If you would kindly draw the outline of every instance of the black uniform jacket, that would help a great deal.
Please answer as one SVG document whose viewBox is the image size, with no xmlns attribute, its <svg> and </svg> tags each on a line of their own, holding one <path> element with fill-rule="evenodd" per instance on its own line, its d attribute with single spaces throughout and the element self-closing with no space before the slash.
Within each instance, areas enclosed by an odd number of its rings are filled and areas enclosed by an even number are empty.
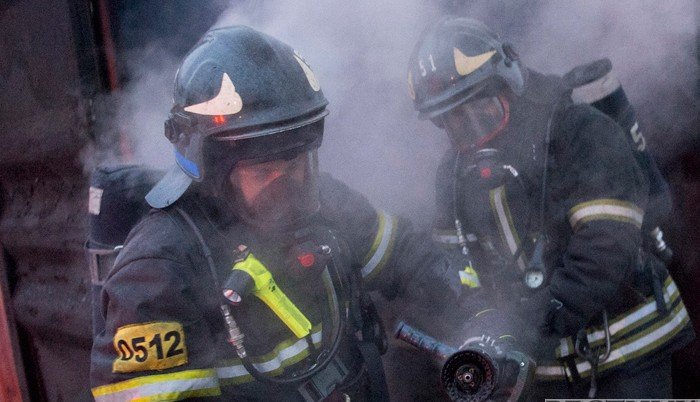
<svg viewBox="0 0 700 402">
<path fill-rule="evenodd" d="M 587 326 L 589 342 L 595 347 L 605 343 L 605 333 L 600 325 L 603 311 L 608 315 L 612 340 L 611 356 L 599 366 L 603 371 L 640 357 L 673 350 L 691 338 L 687 314 L 675 285 L 663 267 L 656 267 L 668 314 L 659 312 L 651 290 L 651 274 L 643 271 L 654 263 L 640 264 L 641 226 L 647 201 L 648 183 L 636 163 L 624 132 L 613 120 L 585 104 L 574 104 L 559 78 L 529 72 L 524 95 L 511 102 L 508 128 L 485 146 L 498 150 L 494 164 L 477 163 L 476 153 L 447 152 L 437 173 L 437 215 L 434 240 L 455 246 L 458 241 L 454 221 L 459 218 L 475 261 L 474 266 L 482 286 L 499 295 L 502 302 L 518 304 L 524 319 L 539 329 L 541 335 L 551 336 L 550 342 L 542 342 L 537 371 L 541 380 L 590 375 L 591 365 L 576 356 L 571 336 Z M 542 234 L 547 236 L 544 258 L 547 273 L 543 287 L 535 291 L 526 290 L 524 283 L 534 249 L 535 239 Z M 542 177 L 547 159 L 546 177 Z"/>
<path fill-rule="evenodd" d="M 220 308 L 222 301 L 221 290 L 217 289 L 195 234 L 172 207 L 166 210 L 153 210 L 132 231 L 105 283 L 100 310 L 105 319 L 105 330 L 94 338 L 91 371 L 92 392 L 97 401 L 128 400 L 136 398 L 167 400 L 223 395 L 226 399 L 299 400 L 299 394 L 288 390 L 274 390 L 255 381 L 237 358 L 233 347 L 229 344 Z M 412 233 L 407 222 L 374 209 L 364 197 L 326 175 L 320 179 L 321 211 L 304 239 L 327 245 L 328 235 L 338 240 L 334 248 L 352 272 L 344 272 L 344 281 L 354 272 L 368 290 L 378 290 L 389 298 L 406 293 L 429 300 L 438 311 L 456 300 L 460 287 L 457 270 L 432 243 L 429 236 Z M 311 337 L 316 350 L 329 344 L 329 289 L 319 269 L 304 270 L 301 266 L 289 266 L 289 238 L 257 235 L 240 223 L 217 212 L 210 202 L 195 194 L 188 194 L 174 205 L 187 211 L 199 228 L 211 251 L 220 281 L 231 272 L 236 246 L 243 244 L 267 267 L 279 287 L 312 324 Z M 264 302 L 249 295 L 241 305 L 231 308 L 244 336 L 244 344 L 256 368 L 265 375 L 275 376 L 309 366 L 310 344 L 304 339 L 298 338 Z M 348 371 L 347 383 L 363 375 L 362 363 L 349 330 L 338 354 Z M 360 294 L 356 292 L 349 297 L 356 299 Z"/>
</svg>

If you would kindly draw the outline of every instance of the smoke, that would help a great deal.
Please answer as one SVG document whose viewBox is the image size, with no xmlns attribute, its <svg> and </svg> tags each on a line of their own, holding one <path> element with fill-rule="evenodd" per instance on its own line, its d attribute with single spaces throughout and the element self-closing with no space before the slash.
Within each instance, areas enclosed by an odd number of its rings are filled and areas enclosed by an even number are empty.
<svg viewBox="0 0 700 402">
<path fill-rule="evenodd" d="M 420 32 L 429 20 L 438 16 L 439 9 L 427 2 L 398 0 L 377 2 L 369 0 L 307 2 L 303 7 L 296 1 L 281 0 L 267 3 L 268 7 L 258 8 L 252 13 L 249 7 L 232 8 L 217 22 L 217 26 L 240 24 L 250 25 L 288 43 L 304 56 L 315 72 L 330 103 L 323 145 L 320 150 L 321 168 L 368 196 L 377 207 L 411 216 L 427 225 L 432 207 L 434 171 L 440 157 L 447 145 L 447 140 L 429 124 L 416 119 L 407 90 L 407 60 Z"/>
<path fill-rule="evenodd" d="M 456 1 L 430 2 L 417 0 L 355 1 L 330 0 L 312 1 L 277 0 L 259 1 L 237 1 L 222 14 L 214 26 L 245 24 L 274 36 L 291 45 L 309 62 L 330 102 L 323 145 L 320 151 L 321 167 L 366 195 L 375 206 L 409 217 L 420 229 L 428 226 L 434 210 L 434 176 L 439 159 L 448 147 L 447 136 L 428 122 L 418 120 L 407 92 L 407 64 L 412 48 L 425 26 L 446 11 L 483 20 L 516 48 L 527 66 L 542 72 L 561 74 L 580 64 L 606 57 L 611 59 L 616 73 L 637 111 L 652 149 L 673 158 L 698 131 L 679 122 L 690 121 L 697 112 L 693 91 L 698 75 L 695 45 L 697 2 L 690 0 L 653 1 L 645 0 L 543 2 L 539 1 Z M 134 161 L 164 169 L 173 163 L 171 147 L 163 136 L 163 122 L 171 105 L 172 82 L 178 63 L 177 57 L 153 43 L 145 43 L 140 50 L 127 55 L 132 79 L 116 97 L 116 128 L 129 134 L 135 147 Z"/>
<path fill-rule="evenodd" d="M 323 146 L 320 151 L 321 167 L 366 195 L 378 207 L 408 216 L 421 227 L 430 223 L 434 203 L 433 188 L 435 168 L 448 143 L 444 135 L 430 123 L 417 120 L 407 92 L 406 80 L 407 62 L 413 46 L 424 27 L 448 8 L 454 13 L 481 19 L 517 48 L 526 65 L 542 72 L 562 74 L 577 65 L 608 56 L 632 103 L 644 112 L 646 105 L 661 105 L 663 113 L 649 106 L 654 118 L 669 119 L 683 113 L 673 104 L 653 97 L 673 94 L 675 100 L 692 99 L 697 70 L 693 41 L 695 37 L 694 4 L 691 0 L 660 2 L 650 1 L 500 2 L 488 1 L 456 2 L 450 7 L 430 2 L 397 0 L 377 2 L 366 0 L 347 2 L 336 0 L 300 3 L 292 0 L 235 2 L 222 14 L 215 26 L 245 24 L 282 39 L 302 54 L 314 70 L 330 103 Z M 134 161 L 162 168 L 169 166 L 173 160 L 169 144 L 162 135 L 162 123 L 170 106 L 172 82 L 179 60 L 155 42 L 129 53 L 127 60 L 132 79 L 118 96 L 117 128 L 130 134 L 135 148 Z M 647 132 L 656 149 L 675 149 L 688 138 L 658 138 L 661 133 Z M 661 126 L 653 118 L 650 126 Z"/>
<path fill-rule="evenodd" d="M 123 102 L 117 110 L 118 131 L 128 133 L 132 142 L 133 154 L 133 159 L 137 162 L 160 168 L 165 168 L 171 165 L 174 161 L 170 143 L 163 135 L 163 124 L 172 105 L 172 95 L 173 81 L 179 60 L 161 47 L 150 43 L 147 47 L 133 51 L 127 59 L 127 68 L 131 73 L 131 79 L 119 95 Z"/>
<path fill-rule="evenodd" d="M 693 92 L 698 78 L 698 68 L 696 42 L 698 3 L 691 0 L 676 0 L 663 2 L 626 0 L 610 2 L 596 0 L 589 1 L 551 2 L 521 0 L 514 2 L 475 1 L 453 7 L 456 13 L 482 19 L 506 40 L 513 43 L 527 66 L 544 73 L 563 74 L 577 65 L 605 57 L 612 61 L 614 72 L 620 80 L 631 102 L 637 110 L 640 123 L 652 151 L 664 161 L 670 161 L 686 148 L 691 141 L 699 141 L 698 132 L 692 121 L 698 109 Z"/>
</svg>

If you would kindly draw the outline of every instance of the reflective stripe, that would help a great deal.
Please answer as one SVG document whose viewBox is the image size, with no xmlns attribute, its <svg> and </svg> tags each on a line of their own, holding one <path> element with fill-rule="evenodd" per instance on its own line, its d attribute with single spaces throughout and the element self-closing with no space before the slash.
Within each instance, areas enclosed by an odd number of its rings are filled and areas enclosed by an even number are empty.
<svg viewBox="0 0 700 402">
<path fill-rule="evenodd" d="M 594 220 L 612 220 L 625 222 L 633 224 L 641 229 L 644 214 L 643 210 L 631 203 L 614 199 L 599 199 L 578 204 L 568 211 L 569 221 L 571 226 L 575 231 L 580 224 Z"/>
<path fill-rule="evenodd" d="M 390 253 L 395 235 L 395 218 L 378 210 L 378 216 L 379 222 L 378 231 L 373 246 L 368 254 L 365 258 L 365 264 L 361 271 L 363 280 L 374 273 L 379 272 L 385 263 L 387 258 Z"/>
<path fill-rule="evenodd" d="M 432 236 L 434 241 L 441 243 L 446 244 L 454 245 L 459 244 L 459 239 L 457 235 L 445 235 L 435 234 L 435 232 Z"/>
<path fill-rule="evenodd" d="M 613 341 L 620 338 L 633 329 L 639 326 L 638 323 L 644 323 L 646 318 L 654 318 L 658 316 L 656 301 L 654 297 L 650 295 L 645 303 L 611 320 L 609 327 L 610 335 Z M 674 281 L 668 276 L 664 292 L 664 299 L 667 305 L 671 305 L 676 301 L 679 296 L 678 288 Z M 560 339 L 560 345 L 557 350 L 557 357 L 566 357 L 575 353 L 573 346 L 569 347 L 569 345 L 573 345 L 573 341 L 570 337 Z M 588 333 L 587 337 L 589 344 L 593 347 L 603 343 L 605 336 L 605 331 L 601 329 Z"/>
<path fill-rule="evenodd" d="M 569 369 L 563 366 L 556 363 L 548 363 L 549 365 L 538 365 L 536 368 L 536 378 L 539 380 L 560 380 L 564 378 L 571 378 L 571 374 Z"/>
<path fill-rule="evenodd" d="M 517 252 L 520 246 L 520 240 L 516 230 L 515 230 L 510 212 L 505 195 L 505 186 L 501 186 L 489 192 L 492 210 L 495 214 L 501 236 L 513 256 Z M 522 254 L 522 252 L 517 261 L 518 267 L 523 271 L 526 269 L 526 264 Z"/>
<path fill-rule="evenodd" d="M 481 286 L 479 278 L 477 273 L 471 265 L 467 265 L 463 271 L 459 271 L 459 275 L 460 279 L 462 285 L 465 285 L 471 288 L 476 288 Z"/>
<path fill-rule="evenodd" d="M 297 363 L 308 356 L 308 345 L 305 339 L 301 339 L 293 341 L 286 341 L 281 343 L 274 348 L 272 352 L 266 355 L 254 358 L 252 359 L 257 361 L 252 364 L 259 372 L 275 375 L 281 374 L 285 368 Z M 235 364 L 228 366 L 216 368 L 218 378 L 227 383 L 233 383 L 237 384 L 249 381 L 252 381 L 252 377 L 239 360 L 234 360 Z M 322 334 L 321 328 L 316 330 L 311 336 L 313 343 L 318 344 L 321 342 Z"/>
<path fill-rule="evenodd" d="M 655 301 L 653 297 L 639 307 L 613 321 L 610 326 L 611 336 L 611 353 L 607 360 L 599 365 L 599 372 L 625 363 L 652 351 L 661 346 L 682 330 L 689 322 L 688 313 L 680 297 L 677 287 L 669 277 L 666 282 L 664 299 L 669 307 L 678 302 L 669 315 L 662 317 L 657 311 Z M 547 363 L 537 368 L 538 379 L 544 380 L 551 379 L 556 376 L 562 379 L 565 371 L 569 379 L 571 374 L 569 369 L 555 363 Z M 571 338 L 562 338 L 557 349 L 557 356 L 563 358 L 576 354 Z M 591 364 L 578 356 L 575 360 L 577 370 L 582 378 L 590 375 Z M 604 342 L 604 332 L 600 329 L 587 334 L 592 347 L 601 346 Z M 641 327 L 642 331 L 632 332 Z"/>
<path fill-rule="evenodd" d="M 432 236 L 433 240 L 440 243 L 454 245 L 459 244 L 459 238 L 455 231 L 434 230 Z M 468 242 L 477 242 L 477 237 L 472 233 L 468 233 L 464 235 Z"/>
<path fill-rule="evenodd" d="M 136 401 L 146 401 L 179 400 L 192 397 L 220 395 L 219 381 L 214 370 L 190 370 L 168 374 L 155 375 L 140 377 L 116 383 L 92 388 L 92 394 L 97 402 Z"/>
<path fill-rule="evenodd" d="M 659 346 L 676 334 L 689 322 L 689 317 L 684 305 L 681 303 L 676 310 L 673 315 L 669 315 L 656 326 L 652 327 L 650 331 L 646 331 L 640 335 L 633 341 L 613 349 L 608 359 L 599 366 L 599 370 L 604 370 L 618 365 L 631 360 L 652 350 Z M 591 367 L 587 361 L 577 364 L 577 369 L 583 378 L 588 375 Z"/>
</svg>

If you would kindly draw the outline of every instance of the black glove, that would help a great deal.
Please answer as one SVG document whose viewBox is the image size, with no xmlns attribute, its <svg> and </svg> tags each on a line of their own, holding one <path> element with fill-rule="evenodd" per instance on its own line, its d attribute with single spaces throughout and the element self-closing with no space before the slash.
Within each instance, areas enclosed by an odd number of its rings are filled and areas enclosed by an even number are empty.
<svg viewBox="0 0 700 402">
<path fill-rule="evenodd" d="M 462 348 L 468 346 L 473 343 L 493 346 L 497 346 L 503 344 L 507 344 L 509 348 L 515 348 L 519 350 L 523 350 L 525 345 L 529 343 L 525 336 L 527 333 L 527 326 L 516 310 L 497 309 L 491 308 L 479 312 L 464 323 L 460 332 L 461 339 L 458 345 Z"/>
<path fill-rule="evenodd" d="M 533 293 L 526 298 L 521 300 L 517 308 L 521 317 L 529 317 L 530 327 L 537 330 L 541 336 L 549 336 L 554 335 L 560 337 L 574 335 L 579 329 L 584 327 L 586 323 L 586 319 L 581 315 L 566 306 L 559 300 L 552 295 L 549 290 L 545 288 Z"/>
</svg>

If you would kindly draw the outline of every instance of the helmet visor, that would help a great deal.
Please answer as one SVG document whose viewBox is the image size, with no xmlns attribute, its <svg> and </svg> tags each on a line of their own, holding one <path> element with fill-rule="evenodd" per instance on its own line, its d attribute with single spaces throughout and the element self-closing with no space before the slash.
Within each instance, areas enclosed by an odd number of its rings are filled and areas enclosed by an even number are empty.
<svg viewBox="0 0 700 402">
<path fill-rule="evenodd" d="M 460 149 L 464 149 L 482 146 L 504 128 L 508 118 L 507 101 L 499 96 L 487 96 L 463 103 L 437 117 L 437 124 L 446 130 L 454 146 Z"/>
<path fill-rule="evenodd" d="M 232 170 L 229 177 L 234 193 L 235 200 L 234 207 L 239 216 L 252 225 L 261 228 L 284 229 L 294 227 L 316 212 L 319 208 L 318 185 L 318 161 L 316 148 L 299 153 L 287 159 L 277 159 L 259 162 L 252 160 L 244 160 L 238 163 Z"/>
</svg>

